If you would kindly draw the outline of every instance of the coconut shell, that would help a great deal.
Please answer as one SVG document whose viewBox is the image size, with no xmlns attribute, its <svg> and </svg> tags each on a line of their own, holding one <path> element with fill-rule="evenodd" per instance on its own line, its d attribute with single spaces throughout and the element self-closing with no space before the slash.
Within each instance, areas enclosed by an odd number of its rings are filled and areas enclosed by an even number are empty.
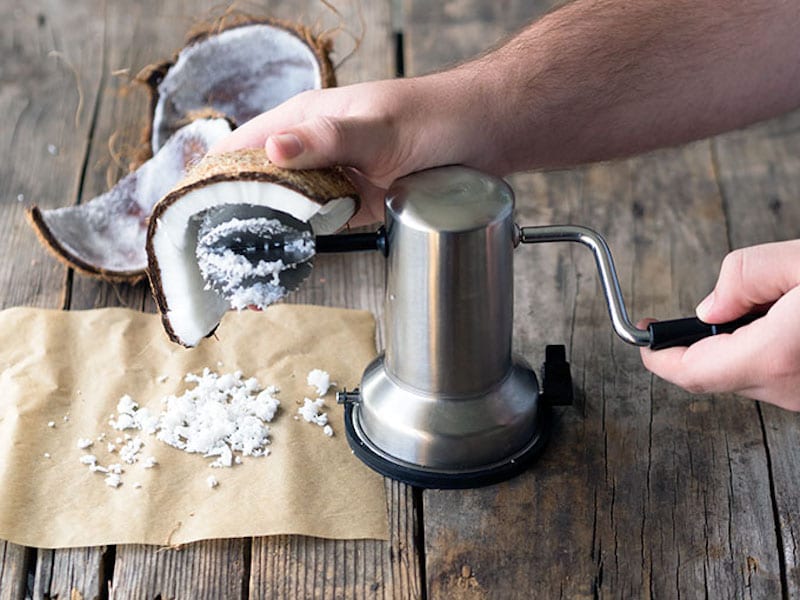
<svg viewBox="0 0 800 600">
<path fill-rule="evenodd" d="M 242 149 L 235 151 L 207 156 L 194 166 L 170 193 L 165 196 L 154 208 L 153 218 L 157 218 L 160 212 L 179 197 L 199 187 L 222 181 L 261 181 L 278 183 L 324 205 L 328 200 L 346 196 L 357 197 L 357 191 L 341 167 L 305 170 L 291 170 L 278 167 L 269 161 L 263 149 Z"/>
<path fill-rule="evenodd" d="M 340 214 L 332 228 L 340 229 L 358 208 L 358 198 L 356 189 L 340 167 L 315 170 L 287 170 L 268 163 L 264 149 L 245 149 L 217 155 L 207 156 L 190 171 L 182 181 L 155 206 L 151 215 L 147 237 L 148 274 L 153 294 L 162 317 L 165 330 L 172 341 L 188 346 L 195 345 L 198 340 L 190 339 L 175 330 L 169 316 L 172 309 L 165 286 L 169 273 L 165 273 L 154 241 L 160 227 L 164 227 L 162 219 L 174 206 L 191 193 L 219 183 L 230 182 L 259 182 L 277 185 L 292 191 L 322 207 L 331 201 L 346 198 L 352 199 L 351 211 Z M 202 286 L 196 286 L 186 294 L 215 294 L 208 290 L 201 292 Z M 192 253 L 183 268 L 198 269 Z M 204 335 L 211 335 L 216 328 L 215 324 L 210 328 L 206 328 Z M 182 207 L 179 211 L 190 213 L 192 209 Z M 220 315 L 214 315 L 217 324 Z M 209 207 L 205 204 L 203 210 Z"/>
<path fill-rule="evenodd" d="M 100 279 L 114 283 L 128 282 L 133 286 L 146 276 L 146 271 L 141 269 L 127 270 L 110 270 L 87 262 L 77 255 L 67 246 L 60 241 L 46 221 L 42 211 L 38 206 L 34 205 L 25 212 L 29 223 L 33 228 L 40 242 L 58 260 L 66 266 L 86 276 Z"/>
<path fill-rule="evenodd" d="M 145 160 L 158 149 L 152 146 L 154 120 L 160 96 L 158 87 L 176 63 L 181 52 L 194 45 L 202 43 L 212 37 L 233 29 L 256 25 L 268 25 L 288 32 L 298 38 L 311 50 L 318 64 L 321 88 L 336 87 L 335 70 L 330 59 L 331 45 L 330 39 L 322 36 L 316 36 L 311 29 L 300 24 L 271 18 L 259 18 L 243 14 L 232 13 L 207 24 L 197 27 L 188 34 L 186 43 L 170 60 L 152 64 L 142 69 L 136 77 L 136 81 L 146 86 L 150 96 L 150 108 L 148 121 L 142 131 L 142 149 L 140 153 L 140 160 Z M 237 122 L 236 115 L 225 115 L 233 121 Z M 213 107 L 207 108 L 212 111 L 217 110 Z M 268 106 L 263 109 L 273 108 Z"/>
<path fill-rule="evenodd" d="M 221 139 L 231 131 L 230 125 L 224 119 L 201 119 L 180 129 L 155 157 L 124 177 L 108 191 L 89 201 L 78 205 L 43 210 L 34 205 L 27 212 L 27 217 L 43 245 L 59 260 L 82 274 L 114 282 L 137 282 L 145 276 L 146 260 L 145 247 L 147 220 L 152 208 L 164 193 L 185 175 L 188 169 L 199 162 L 211 145 Z"/>
</svg>

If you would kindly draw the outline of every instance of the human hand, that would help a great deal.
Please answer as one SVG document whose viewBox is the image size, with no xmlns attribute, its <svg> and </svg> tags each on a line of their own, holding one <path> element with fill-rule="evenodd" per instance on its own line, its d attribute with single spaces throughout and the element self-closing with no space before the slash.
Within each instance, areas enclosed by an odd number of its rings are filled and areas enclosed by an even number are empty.
<svg viewBox="0 0 800 600">
<path fill-rule="evenodd" d="M 723 261 L 715 290 L 697 306 L 697 316 L 704 321 L 716 324 L 733 320 L 748 313 L 769 310 L 763 317 L 731 334 L 723 334 L 703 339 L 689 346 L 655 351 L 642 347 L 641 356 L 645 367 L 657 375 L 694 393 L 734 392 L 750 398 L 771 403 L 790 410 L 800 411 L 800 239 L 750 247 L 731 252 Z"/>
<path fill-rule="evenodd" d="M 424 168 L 457 163 L 490 170 L 493 166 L 485 159 L 486 137 L 479 142 L 483 120 L 479 116 L 483 110 L 480 90 L 466 95 L 459 92 L 464 84 L 457 70 L 419 78 L 379 81 L 301 93 L 272 110 L 258 116 L 241 126 L 211 149 L 212 154 L 244 148 L 265 148 L 270 161 L 284 168 L 318 168 L 336 165 L 347 166 L 363 200 L 360 212 L 350 223 L 357 226 L 382 220 L 385 190 L 396 178 Z"/>
</svg>

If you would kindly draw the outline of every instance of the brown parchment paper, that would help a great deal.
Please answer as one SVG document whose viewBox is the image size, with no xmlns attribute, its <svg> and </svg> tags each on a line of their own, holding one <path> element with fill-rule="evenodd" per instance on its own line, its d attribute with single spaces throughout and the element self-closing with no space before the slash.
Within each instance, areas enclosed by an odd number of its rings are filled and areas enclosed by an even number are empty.
<svg viewBox="0 0 800 600">
<path fill-rule="evenodd" d="M 310 306 L 279 305 L 262 312 L 228 313 L 215 335 L 191 350 L 168 342 L 157 316 L 118 308 L 70 312 L 17 307 L 0 312 L 0 538 L 23 545 L 49 548 L 131 543 L 173 545 L 201 539 L 282 534 L 300 534 L 328 538 L 389 538 L 384 481 L 352 455 L 345 439 L 342 408 L 336 404 L 333 390 L 328 392 L 325 404 L 335 435 L 327 438 L 321 427 L 294 418 L 305 396 L 314 399 L 316 392 L 305 381 L 312 368 L 326 369 L 340 387 L 356 387 L 365 366 L 375 356 L 374 319 L 368 312 Z M 87 451 L 96 455 L 101 465 L 121 462 L 105 445 L 125 433 L 113 430 L 108 421 L 123 393 L 159 413 L 164 395 L 181 393 L 190 386 L 183 381 L 184 374 L 201 371 L 205 366 L 221 374 L 240 370 L 265 385 L 279 385 L 280 410 L 271 424 L 270 456 L 243 458 L 243 464 L 227 468 L 209 468 L 212 459 L 174 449 L 141 431 L 127 431 L 145 440 L 141 458 L 153 455 L 160 464 L 147 470 L 141 464 L 125 465 L 120 488 L 107 487 L 102 474 L 90 472 L 78 459 Z M 77 448 L 78 438 L 96 438 L 105 431 L 107 439 L 86 451 Z M 211 489 L 206 479 L 212 474 L 220 485 Z"/>
</svg>

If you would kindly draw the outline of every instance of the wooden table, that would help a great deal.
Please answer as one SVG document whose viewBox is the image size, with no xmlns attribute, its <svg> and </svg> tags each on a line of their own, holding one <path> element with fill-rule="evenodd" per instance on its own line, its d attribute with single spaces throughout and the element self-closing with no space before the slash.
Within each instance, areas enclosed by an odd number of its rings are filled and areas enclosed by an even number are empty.
<svg viewBox="0 0 800 600">
<path fill-rule="evenodd" d="M 391 541 L 331 541 L 289 536 L 200 542 L 175 551 L 139 546 L 42 550 L 0 542 L 0 598 L 249 598 L 376 598 L 733 597 L 788 598 L 800 595 L 800 440 L 797 416 L 731 396 L 692 396 L 651 376 L 640 364 L 638 353 L 613 335 L 590 255 L 583 248 L 548 246 L 520 248 L 517 255 L 515 345 L 534 365 L 541 362 L 546 343 L 566 343 L 580 406 L 563 410 L 546 455 L 527 473 L 505 484 L 469 491 L 421 491 L 387 480 Z M 0 154 L 0 305 L 79 309 L 121 305 L 154 311 L 147 285 L 113 285 L 76 275 L 45 253 L 23 218 L 26 205 L 54 207 L 88 201 L 126 171 L 113 157 L 137 140 L 146 105 L 144 94 L 124 93 L 130 76 L 147 63 L 171 56 L 195 18 L 217 0 L 77 0 L 1 0 L 0 41 Z M 513 176 L 520 224 L 578 223 L 602 231 L 615 254 L 623 290 L 634 318 L 686 316 L 712 286 L 721 260 L 730 248 L 798 236 L 800 229 L 800 112 L 747 130 L 629 160 L 560 172 Z M 423 73 L 477 53 L 549 7 L 550 1 L 451 0 L 447 2 L 362 0 L 363 44 L 338 71 L 340 83 Z M 320 259 L 316 276 L 293 301 L 382 311 L 382 258 L 366 255 Z M 329 26 L 338 20 L 318 2 L 285 0 L 268 6 L 270 14 Z M 340 1 L 343 28 L 359 34 L 359 9 Z M 340 59 L 352 43 L 341 31 L 335 38 Z"/>
</svg>

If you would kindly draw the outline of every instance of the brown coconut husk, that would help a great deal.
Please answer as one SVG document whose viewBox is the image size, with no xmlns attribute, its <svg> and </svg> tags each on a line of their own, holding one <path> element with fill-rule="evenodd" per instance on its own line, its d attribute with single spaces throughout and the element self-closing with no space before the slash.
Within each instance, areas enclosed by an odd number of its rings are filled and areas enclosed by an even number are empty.
<svg viewBox="0 0 800 600">
<path fill-rule="evenodd" d="M 171 204 L 184 195 L 200 187 L 223 181 L 261 181 L 280 184 L 301 194 L 317 202 L 321 205 L 332 199 L 346 196 L 357 197 L 356 189 L 341 167 L 304 170 L 291 170 L 278 167 L 269 161 L 263 149 L 242 149 L 225 153 L 206 156 L 188 172 L 178 185 L 155 206 L 151 216 L 151 221 L 157 218 Z"/>
<path fill-rule="evenodd" d="M 140 163 L 152 156 L 151 138 L 153 131 L 153 118 L 158 99 L 158 86 L 175 63 L 180 52 L 190 46 L 227 30 L 250 25 L 265 24 L 286 30 L 299 38 L 311 49 L 319 64 L 322 88 L 334 87 L 337 85 L 334 66 L 330 58 L 332 47 L 331 39 L 327 35 L 315 33 L 312 29 L 301 24 L 269 17 L 259 17 L 233 10 L 195 26 L 188 32 L 184 46 L 174 53 L 172 59 L 145 66 L 136 76 L 134 81 L 145 86 L 150 96 L 150 105 L 148 119 L 141 132 L 140 148 L 135 159 Z"/>
<path fill-rule="evenodd" d="M 35 205 L 26 210 L 26 217 L 43 246 L 60 262 L 67 267 L 75 270 L 83 275 L 113 283 L 126 283 L 134 285 L 146 277 L 146 272 L 142 270 L 118 271 L 111 271 L 86 262 L 72 252 L 62 244 L 45 222 L 40 208 Z"/>
<path fill-rule="evenodd" d="M 191 192 L 221 182 L 237 181 L 274 183 L 292 190 L 321 206 L 332 200 L 347 197 L 353 198 L 356 212 L 359 206 L 359 199 L 356 189 L 341 167 L 310 170 L 289 170 L 278 167 L 269 162 L 263 149 L 244 149 L 221 154 L 207 156 L 191 170 L 181 182 L 154 207 L 149 221 L 147 239 L 148 274 L 152 293 L 158 307 L 166 333 L 172 341 L 186 345 L 184 341 L 174 330 L 168 318 L 169 303 L 164 291 L 161 269 L 154 248 L 153 241 L 160 218 L 170 207 Z M 214 329 L 206 335 L 214 334 Z"/>
<path fill-rule="evenodd" d="M 112 282 L 126 282 L 135 284 L 146 276 L 144 257 L 144 229 L 149 213 L 159 199 L 162 192 L 169 190 L 170 182 L 178 181 L 192 166 L 200 161 L 213 141 L 221 138 L 222 131 L 229 132 L 231 127 L 222 120 L 204 120 L 208 124 L 199 122 L 195 126 L 181 130 L 170 140 L 171 144 L 157 170 L 152 166 L 146 170 L 130 172 L 105 192 L 81 204 L 53 209 L 42 209 L 35 205 L 26 210 L 27 218 L 41 242 L 60 262 L 82 274 Z M 114 227 L 123 232 L 141 232 L 141 264 L 132 260 L 125 268 L 108 269 L 109 262 L 100 259 L 92 263 L 92 252 L 100 247 L 111 254 L 127 252 L 124 244 L 120 245 L 114 231 Z M 94 248 L 83 247 L 79 241 L 98 240 Z M 142 190 L 150 190 L 146 195 Z"/>
</svg>

